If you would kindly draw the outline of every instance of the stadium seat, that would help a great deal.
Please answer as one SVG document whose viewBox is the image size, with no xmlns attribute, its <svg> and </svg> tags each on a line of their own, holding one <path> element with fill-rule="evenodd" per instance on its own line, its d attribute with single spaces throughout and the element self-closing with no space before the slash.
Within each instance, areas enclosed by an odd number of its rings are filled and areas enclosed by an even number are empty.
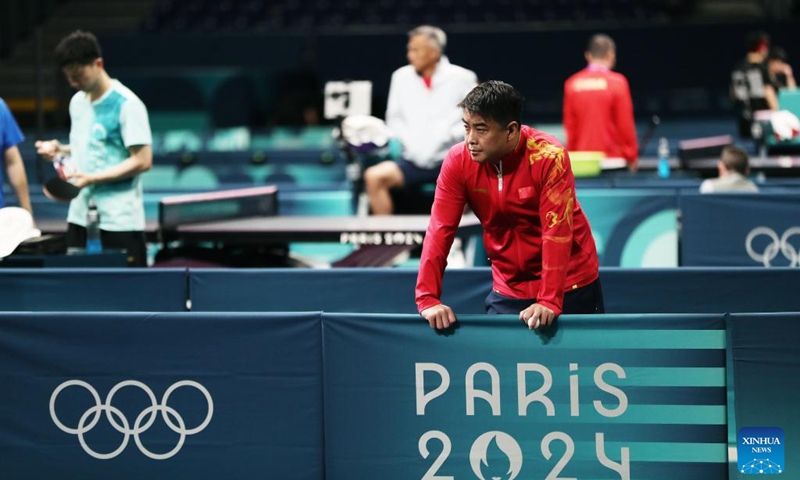
<svg viewBox="0 0 800 480">
<path fill-rule="evenodd" d="M 194 165 L 184 169 L 178 176 L 175 185 L 177 189 L 192 190 L 215 189 L 219 187 L 219 180 L 213 170 L 207 167 L 198 165 Z"/>
</svg>

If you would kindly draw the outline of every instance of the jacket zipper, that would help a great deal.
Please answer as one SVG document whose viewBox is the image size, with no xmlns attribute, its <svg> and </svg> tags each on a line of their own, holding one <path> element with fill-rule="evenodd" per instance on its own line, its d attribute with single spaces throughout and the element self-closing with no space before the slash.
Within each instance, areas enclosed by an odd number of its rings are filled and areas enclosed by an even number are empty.
<svg viewBox="0 0 800 480">
<path fill-rule="evenodd" d="M 495 168 L 497 172 L 498 186 L 498 192 L 502 192 L 503 190 L 503 177 L 502 160 L 498 161 L 498 165 L 494 165 Z"/>
</svg>

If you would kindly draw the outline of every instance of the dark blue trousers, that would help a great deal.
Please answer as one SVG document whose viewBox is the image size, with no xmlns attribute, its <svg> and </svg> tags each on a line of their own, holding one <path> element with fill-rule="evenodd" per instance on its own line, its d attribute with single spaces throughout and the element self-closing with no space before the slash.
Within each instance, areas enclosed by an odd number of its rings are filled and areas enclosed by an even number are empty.
<svg viewBox="0 0 800 480">
<path fill-rule="evenodd" d="M 563 309 L 563 314 L 585 314 L 604 313 L 604 307 L 602 291 L 600 280 L 598 279 L 588 285 L 566 292 L 564 296 Z M 485 303 L 486 312 L 492 314 L 517 314 L 531 305 L 536 302 L 536 298 L 530 299 L 520 299 L 503 296 L 492 290 L 486 298 Z"/>
</svg>

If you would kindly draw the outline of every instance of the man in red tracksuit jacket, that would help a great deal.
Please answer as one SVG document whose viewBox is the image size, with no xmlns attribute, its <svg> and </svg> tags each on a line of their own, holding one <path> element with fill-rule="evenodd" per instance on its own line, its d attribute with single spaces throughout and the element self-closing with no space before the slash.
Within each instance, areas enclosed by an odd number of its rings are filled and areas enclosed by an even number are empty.
<svg viewBox="0 0 800 480">
<path fill-rule="evenodd" d="M 589 66 L 567 79 L 564 86 L 563 123 L 566 135 L 566 144 L 571 151 L 600 151 L 605 153 L 607 157 L 624 158 L 628 163 L 629 170 L 636 171 L 638 164 L 638 146 L 631 95 L 628 81 L 622 74 L 612 71 L 616 62 L 616 53 L 614 41 L 605 34 L 593 35 L 589 42 L 585 56 Z"/>
<path fill-rule="evenodd" d="M 500 81 L 487 81 L 476 86 L 459 105 L 463 110 L 465 140 L 450 149 L 444 161 L 437 183 L 430 221 L 424 241 L 416 288 L 416 302 L 420 313 L 434 329 L 447 328 L 457 320 L 453 310 L 441 302 L 441 287 L 447 256 L 465 206 L 469 205 L 482 224 L 484 244 L 492 265 L 493 288 L 485 300 L 488 313 L 516 314 L 532 328 L 548 327 L 560 313 L 603 313 L 603 301 L 598 276 L 598 258 L 589 223 L 576 199 L 575 186 L 568 153 L 555 138 L 520 123 L 523 99 L 515 88 Z"/>
</svg>

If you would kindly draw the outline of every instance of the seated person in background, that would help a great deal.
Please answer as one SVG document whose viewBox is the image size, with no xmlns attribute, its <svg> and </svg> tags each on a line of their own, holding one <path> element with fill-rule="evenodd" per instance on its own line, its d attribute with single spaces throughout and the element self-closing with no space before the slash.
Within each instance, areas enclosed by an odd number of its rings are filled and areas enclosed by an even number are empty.
<svg viewBox="0 0 800 480">
<path fill-rule="evenodd" d="M 477 78 L 474 72 L 452 64 L 443 54 L 446 43 L 446 35 L 441 29 L 431 26 L 420 26 L 408 32 L 407 57 L 410 64 L 396 70 L 392 75 L 387 103 L 386 124 L 402 146 L 401 159 L 384 161 L 369 168 L 364 172 L 364 180 L 372 214 L 379 215 L 393 214 L 394 208 L 389 189 L 435 182 L 443 159 L 450 146 L 463 139 L 460 109 L 456 106 L 477 83 Z"/>
<path fill-rule="evenodd" d="M 792 68 L 789 64 L 787 55 L 784 49 L 775 45 L 770 50 L 767 60 L 767 66 L 771 81 L 778 90 L 785 88 L 795 90 L 797 87 Z"/>
<path fill-rule="evenodd" d="M 613 70 L 616 63 L 616 51 L 615 42 L 608 35 L 596 34 L 590 38 L 584 57 L 588 63 L 587 67 L 568 78 L 564 84 L 563 125 L 565 130 L 567 146 L 571 151 L 603 151 L 607 157 L 621 157 L 625 159 L 630 171 L 636 171 L 638 164 L 638 145 L 631 94 L 629 84 L 625 76 Z"/>
<path fill-rule="evenodd" d="M 724 193 L 747 192 L 758 192 L 758 188 L 756 184 L 746 178 L 749 173 L 749 159 L 747 154 L 743 149 L 733 146 L 726 146 L 723 150 L 720 158 L 717 164 L 719 175 L 717 178 L 707 179 L 700 185 L 700 193 Z"/>
<path fill-rule="evenodd" d="M 770 78 L 766 65 L 766 61 L 770 45 L 770 38 L 766 33 L 756 32 L 748 35 L 746 43 L 747 52 L 745 58 L 736 65 L 731 74 L 731 95 L 735 102 L 738 119 L 740 137 L 746 139 L 753 138 L 752 128 L 754 117 L 754 112 L 761 110 L 778 110 L 776 88 Z"/>
</svg>

